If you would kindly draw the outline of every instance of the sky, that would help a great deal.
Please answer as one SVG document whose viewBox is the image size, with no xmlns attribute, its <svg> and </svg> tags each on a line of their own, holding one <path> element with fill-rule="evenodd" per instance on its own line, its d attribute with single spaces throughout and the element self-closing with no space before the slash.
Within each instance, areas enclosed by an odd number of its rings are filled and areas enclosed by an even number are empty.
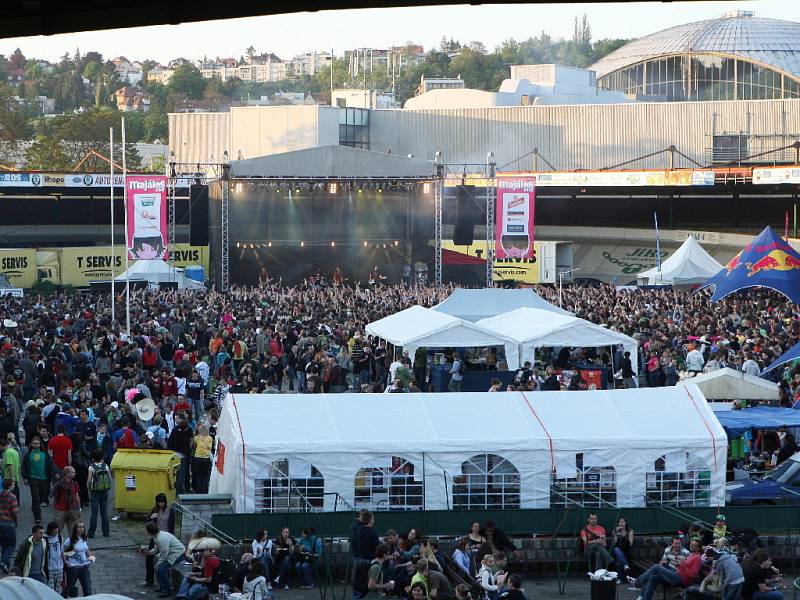
<svg viewBox="0 0 800 600">
<path fill-rule="evenodd" d="M 571 38 L 574 17 L 586 13 L 589 19 L 594 39 L 640 37 L 671 26 L 720 16 L 723 12 L 737 9 L 755 11 L 755 16 L 800 21 L 800 2 L 796 0 L 761 0 L 734 2 L 607 3 L 409 7 L 399 8 L 327 11 L 138 28 L 0 40 L 0 54 L 9 54 L 19 47 L 26 57 L 55 61 L 66 53 L 97 51 L 108 59 L 122 54 L 130 60 L 153 59 L 163 63 L 177 57 L 192 59 L 241 56 L 251 43 L 257 52 L 272 52 L 284 59 L 308 50 L 333 50 L 339 56 L 347 49 L 358 47 L 384 48 L 412 41 L 422 44 L 426 51 L 438 44 L 444 34 L 462 42 L 481 41 L 490 49 L 507 39 L 525 40 L 543 31 L 555 38 Z"/>
</svg>

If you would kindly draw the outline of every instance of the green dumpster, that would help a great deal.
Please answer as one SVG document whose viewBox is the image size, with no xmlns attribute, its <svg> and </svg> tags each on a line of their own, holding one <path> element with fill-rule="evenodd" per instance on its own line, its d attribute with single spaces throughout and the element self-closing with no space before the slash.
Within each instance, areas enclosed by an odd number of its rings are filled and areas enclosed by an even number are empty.
<svg viewBox="0 0 800 600">
<path fill-rule="evenodd" d="M 172 503 L 176 496 L 175 484 L 180 463 L 180 458 L 176 453 L 166 450 L 134 449 L 118 449 L 114 455 L 111 466 L 114 477 L 115 507 L 118 511 L 133 513 L 146 513 L 153 507 L 155 495 L 159 493 L 166 494 L 168 502 Z"/>
</svg>

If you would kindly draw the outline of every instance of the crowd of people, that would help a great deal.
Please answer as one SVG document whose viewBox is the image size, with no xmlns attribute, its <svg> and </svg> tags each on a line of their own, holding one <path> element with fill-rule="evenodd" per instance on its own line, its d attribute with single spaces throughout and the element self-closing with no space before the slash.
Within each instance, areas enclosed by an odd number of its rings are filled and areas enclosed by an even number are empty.
<svg viewBox="0 0 800 600">
<path fill-rule="evenodd" d="M 453 286 L 380 285 L 363 288 L 310 280 L 294 287 L 266 280 L 256 288 L 234 287 L 225 294 L 214 291 L 132 290 L 129 335 L 121 327 L 125 310 L 123 295 L 116 298 L 116 322 L 112 322 L 111 297 L 95 292 L 0 298 L 0 446 L 3 486 L 0 496 L 0 569 L 12 569 L 10 558 L 19 541 L 16 532 L 21 486 L 29 487 L 33 520 L 41 527 L 44 507 L 49 506 L 58 535 L 82 548 L 63 562 L 62 574 L 90 588 L 90 552 L 77 539 L 109 534 L 108 501 L 111 485 L 109 466 L 117 450 L 166 448 L 181 456 L 177 492 L 207 492 L 214 453 L 219 404 L 227 392 L 409 392 L 428 389 L 427 355 L 424 349 L 411 357 L 366 334 L 365 327 L 370 322 L 414 305 L 431 306 L 447 298 Z M 512 389 L 560 389 L 553 371 L 575 361 L 605 363 L 625 386 L 671 385 L 681 377 L 728 366 L 755 375 L 800 339 L 800 323 L 794 307 L 772 292 L 758 291 L 712 303 L 707 293 L 670 290 L 618 290 L 611 286 L 572 286 L 563 289 L 563 306 L 581 317 L 638 339 L 641 371 L 632 373 L 630 357 L 620 350 L 611 356 L 582 348 L 560 349 L 546 365 L 523 365 Z M 790 364 L 773 372 L 782 389 L 781 404 L 791 407 L 800 394 L 800 365 Z M 557 290 L 539 285 L 536 292 L 555 303 Z M 87 508 L 92 511 L 86 528 L 83 518 Z"/>
<path fill-rule="evenodd" d="M 581 544 L 590 569 L 601 568 L 616 569 L 620 582 L 627 581 L 631 590 L 639 593 L 637 600 L 652 600 L 660 588 L 679 590 L 682 600 L 783 600 L 786 586 L 779 570 L 774 566 L 767 550 L 761 548 L 756 531 L 748 528 L 735 529 L 728 524 L 725 514 L 716 515 L 714 526 L 709 527 L 697 522 L 687 524 L 673 536 L 670 545 L 665 548 L 660 560 L 635 577 L 630 574 L 632 570 L 632 550 L 635 543 L 635 532 L 622 516 L 610 533 L 600 524 L 596 514 L 590 512 L 585 526 L 581 531 Z"/>
</svg>

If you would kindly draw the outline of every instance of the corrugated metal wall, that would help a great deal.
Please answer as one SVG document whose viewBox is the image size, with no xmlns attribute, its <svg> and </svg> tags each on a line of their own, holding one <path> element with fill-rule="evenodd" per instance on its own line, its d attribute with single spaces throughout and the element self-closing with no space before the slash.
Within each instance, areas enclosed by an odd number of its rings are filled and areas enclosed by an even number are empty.
<svg viewBox="0 0 800 600">
<path fill-rule="evenodd" d="M 441 149 L 445 162 L 484 162 L 488 151 L 494 152 L 498 165 L 504 165 L 536 149 L 558 170 L 597 169 L 613 165 L 675 145 L 681 151 L 700 163 L 705 164 L 705 152 L 716 114 L 716 131 L 736 133 L 747 130 L 749 120 L 750 134 L 800 133 L 800 100 L 661 103 L 637 103 L 613 105 L 529 106 L 475 109 L 412 111 L 371 111 L 371 149 L 430 159 Z M 637 162 L 628 168 L 666 167 L 666 156 Z M 532 158 L 528 157 L 507 167 L 523 169 L 532 168 Z M 679 158 L 675 166 L 692 166 L 689 162 Z"/>
<path fill-rule="evenodd" d="M 208 163 L 214 161 L 220 161 L 224 150 L 230 150 L 230 140 L 229 113 L 174 113 L 168 115 L 169 131 L 169 150 L 174 153 L 176 162 L 185 163 Z M 230 159 L 236 159 L 236 154 L 230 154 Z"/>
<path fill-rule="evenodd" d="M 800 100 L 757 100 L 749 101 L 661 103 L 638 103 L 611 105 L 529 106 L 471 109 L 405 110 L 371 110 L 370 134 L 372 150 L 430 159 L 441 149 L 445 163 L 471 162 L 484 163 L 488 151 L 494 152 L 498 165 L 513 169 L 529 169 L 533 167 L 532 157 L 520 158 L 535 149 L 558 170 L 600 169 L 665 149 L 671 145 L 701 164 L 706 164 L 705 149 L 710 146 L 710 136 L 716 120 L 716 132 L 763 134 L 800 133 Z M 310 106 L 306 107 L 277 107 L 235 108 L 229 113 L 169 114 L 170 147 L 179 162 L 209 162 L 212 155 L 218 160 L 226 148 L 234 161 L 240 149 L 244 158 L 338 143 L 337 108 Z M 628 168 L 667 168 L 667 156 L 663 155 L 631 164 Z M 676 156 L 675 167 L 691 167 L 690 162 Z M 539 169 L 548 168 L 540 161 Z"/>
</svg>

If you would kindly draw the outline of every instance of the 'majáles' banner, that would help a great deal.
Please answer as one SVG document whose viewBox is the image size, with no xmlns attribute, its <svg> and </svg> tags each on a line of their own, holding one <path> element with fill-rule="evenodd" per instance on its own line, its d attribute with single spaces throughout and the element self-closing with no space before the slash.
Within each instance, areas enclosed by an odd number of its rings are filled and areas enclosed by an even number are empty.
<svg viewBox="0 0 800 600">
<path fill-rule="evenodd" d="M 512 258 L 533 258 L 535 254 L 534 247 L 534 218 L 536 177 L 510 176 L 497 175 L 497 182 L 496 221 L 495 242 L 495 257 L 499 259 Z"/>
<path fill-rule="evenodd" d="M 126 177 L 128 223 L 126 240 L 129 260 L 168 260 L 167 187 L 167 176 L 158 176 L 138 175 Z"/>
</svg>

